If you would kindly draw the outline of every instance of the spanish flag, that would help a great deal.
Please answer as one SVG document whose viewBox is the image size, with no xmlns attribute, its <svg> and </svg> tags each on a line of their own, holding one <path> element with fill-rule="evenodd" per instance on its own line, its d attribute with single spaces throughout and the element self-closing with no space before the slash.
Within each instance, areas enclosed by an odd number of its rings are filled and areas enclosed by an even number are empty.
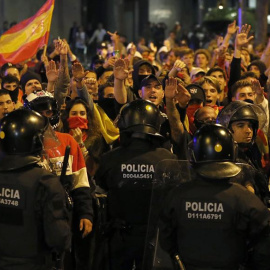
<svg viewBox="0 0 270 270">
<path fill-rule="evenodd" d="M 21 22 L 14 26 L 4 33 L 0 38 L 0 67 L 7 62 L 10 62 L 14 64 L 24 61 L 34 56 L 39 48 L 48 43 L 49 34 L 54 6 L 54 0 L 47 0 L 46 2 L 35 15 Z"/>
</svg>

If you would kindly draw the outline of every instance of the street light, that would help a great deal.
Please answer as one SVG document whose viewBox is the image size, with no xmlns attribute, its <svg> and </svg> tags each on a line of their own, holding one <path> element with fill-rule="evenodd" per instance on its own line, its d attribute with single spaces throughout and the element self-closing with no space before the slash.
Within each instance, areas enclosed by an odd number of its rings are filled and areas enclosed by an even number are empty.
<svg viewBox="0 0 270 270">
<path fill-rule="evenodd" d="M 222 10 L 224 7 L 223 3 L 221 1 L 218 6 L 218 9 Z"/>
</svg>

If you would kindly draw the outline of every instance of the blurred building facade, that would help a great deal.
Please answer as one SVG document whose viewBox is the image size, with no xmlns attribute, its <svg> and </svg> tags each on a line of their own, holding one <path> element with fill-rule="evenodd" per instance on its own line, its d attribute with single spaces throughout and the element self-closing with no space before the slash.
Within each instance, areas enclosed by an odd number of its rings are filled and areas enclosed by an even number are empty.
<svg viewBox="0 0 270 270">
<path fill-rule="evenodd" d="M 215 8 L 221 4 L 225 7 L 238 7 L 241 2 L 242 8 L 251 7 L 255 9 L 258 0 L 185 0 L 75 0 L 55 0 L 55 7 L 52 24 L 51 33 L 51 38 L 56 38 L 59 36 L 62 38 L 68 38 L 70 28 L 76 20 L 78 25 L 82 25 L 90 32 L 96 29 L 98 23 L 102 22 L 105 29 L 112 32 L 117 31 L 126 35 L 128 41 L 135 40 L 140 36 L 146 33 L 151 22 L 153 24 L 163 23 L 167 26 L 166 31 L 166 36 L 177 21 L 182 27 L 181 31 L 186 34 L 194 29 L 195 25 L 202 24 L 204 16 L 211 8 Z M 5 20 L 10 23 L 14 21 L 19 22 L 35 14 L 38 9 L 44 4 L 46 0 L 0 0 L 0 28 Z"/>
</svg>

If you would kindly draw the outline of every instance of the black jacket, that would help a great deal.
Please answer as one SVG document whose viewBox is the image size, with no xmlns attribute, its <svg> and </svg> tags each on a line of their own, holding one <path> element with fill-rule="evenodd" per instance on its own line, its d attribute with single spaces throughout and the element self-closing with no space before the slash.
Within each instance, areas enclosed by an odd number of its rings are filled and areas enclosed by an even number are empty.
<svg viewBox="0 0 270 270">
<path fill-rule="evenodd" d="M 259 238 L 265 230 L 268 230 L 270 215 L 268 210 L 256 196 L 239 185 L 220 180 L 208 180 L 198 179 L 195 181 L 185 183 L 173 190 L 168 196 L 162 211 L 159 224 L 160 232 L 159 236 L 161 247 L 171 255 L 179 253 L 187 269 L 238 269 L 240 263 L 245 262 L 248 248 L 246 243 L 256 241 L 256 246 L 260 245 Z M 257 269 L 269 269 L 270 251 L 264 249 L 265 256 L 261 256 L 257 263 Z M 270 240 L 268 232 L 263 238 L 269 247 Z"/>
<path fill-rule="evenodd" d="M 108 191 L 108 198 L 109 214 L 112 219 L 120 219 L 131 224 L 146 225 L 148 217 L 150 204 L 152 186 L 152 182 L 154 178 L 155 167 L 158 162 L 165 159 L 176 159 L 176 156 L 164 148 L 158 148 L 152 145 L 149 141 L 137 139 L 132 139 L 131 143 L 127 146 L 117 148 L 107 153 L 102 157 L 100 166 L 97 172 L 96 177 L 97 184 Z"/>
<path fill-rule="evenodd" d="M 35 157 L 28 157 L 8 156 L 0 160 L 0 255 L 0 269 L 4 270 L 9 269 L 17 270 L 40 269 L 50 269 L 48 264 L 46 268 L 47 257 L 51 257 L 51 251 L 62 252 L 70 247 L 70 230 L 67 218 L 67 211 L 65 207 L 65 198 L 64 191 L 58 178 L 37 165 L 38 159 Z"/>
</svg>

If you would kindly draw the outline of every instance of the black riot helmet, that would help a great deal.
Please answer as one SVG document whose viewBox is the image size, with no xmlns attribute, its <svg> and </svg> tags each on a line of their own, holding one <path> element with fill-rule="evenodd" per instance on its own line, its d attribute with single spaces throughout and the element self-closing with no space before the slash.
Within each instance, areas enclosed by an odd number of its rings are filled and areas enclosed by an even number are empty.
<svg viewBox="0 0 270 270">
<path fill-rule="evenodd" d="M 54 129 L 58 126 L 60 117 L 60 113 L 58 105 L 56 99 L 48 92 L 41 90 L 43 91 L 39 91 L 29 94 L 26 98 L 24 102 L 24 107 L 25 107 L 38 112 L 43 115 L 48 117 L 49 121 L 51 125 Z M 49 111 L 49 116 L 46 115 L 46 111 L 48 113 Z"/>
<path fill-rule="evenodd" d="M 255 140 L 259 124 L 258 118 L 255 112 L 250 105 L 246 105 L 248 106 L 243 106 L 238 109 L 232 116 L 230 121 L 229 128 L 230 128 L 232 123 L 236 121 L 243 120 L 249 121 L 252 123 L 253 129 L 253 135 Z"/>
<path fill-rule="evenodd" d="M 217 118 L 217 123 L 219 123 L 224 126 L 228 128 L 232 131 L 231 126 L 233 122 L 240 121 L 250 121 L 252 125 L 253 129 L 253 139 L 252 141 L 254 142 L 256 137 L 258 128 L 263 128 L 267 120 L 266 115 L 262 109 L 258 106 L 244 101 L 233 101 L 223 108 L 219 114 Z"/>
<path fill-rule="evenodd" d="M 163 138 L 159 133 L 161 125 L 161 117 L 160 112 L 157 106 L 149 101 L 143 100 L 139 99 L 141 100 L 136 100 L 123 106 L 120 112 L 120 116 L 117 124 L 119 128 L 121 133 L 123 132 L 136 133 L 141 133 Z"/>
<path fill-rule="evenodd" d="M 25 108 L 21 108 L 10 113 L 1 120 L 0 125 L 0 148 L 3 153 L 10 155 L 24 155 L 39 154 L 43 148 L 43 135 L 48 126 L 48 120 L 42 116 L 38 113 Z"/>
<path fill-rule="evenodd" d="M 197 173 L 202 176 L 206 178 L 215 179 L 224 179 L 236 176 L 240 171 L 241 169 L 237 166 L 234 163 L 236 159 L 236 145 L 234 141 L 233 137 L 230 131 L 226 128 L 220 125 L 216 124 L 206 124 L 199 129 L 194 135 L 193 140 L 189 144 L 190 161 Z"/>
</svg>

